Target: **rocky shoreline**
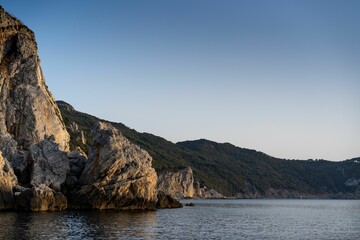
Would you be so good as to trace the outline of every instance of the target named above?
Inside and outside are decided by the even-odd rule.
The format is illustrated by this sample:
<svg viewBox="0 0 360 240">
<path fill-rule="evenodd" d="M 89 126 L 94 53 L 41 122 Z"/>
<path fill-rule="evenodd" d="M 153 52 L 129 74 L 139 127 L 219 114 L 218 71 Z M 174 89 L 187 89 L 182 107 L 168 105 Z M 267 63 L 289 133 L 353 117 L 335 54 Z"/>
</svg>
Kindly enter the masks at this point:
<svg viewBox="0 0 360 240">
<path fill-rule="evenodd" d="M 74 152 L 69 152 L 69 143 L 70 137 L 64 123 L 59 109 L 46 85 L 41 69 L 37 46 L 33 32 L 0 6 L 0 139 L 0 210 L 55 211 L 69 209 L 151 209 L 167 207 L 174 205 L 179 206 L 177 201 L 169 196 L 165 196 L 172 204 L 166 203 L 164 207 L 158 200 L 156 188 L 157 180 L 157 174 L 152 167 L 152 159 L 149 154 L 138 146 L 131 143 L 117 130 L 109 124 L 98 122 L 93 130 L 93 145 L 89 152 L 89 157 L 79 148 Z M 161 194 L 160 199 L 165 198 Z"/>
<path fill-rule="evenodd" d="M 117 128 L 106 122 L 97 122 L 92 129 L 91 139 L 86 139 L 84 133 L 74 121 L 66 127 L 57 103 L 46 85 L 42 72 L 34 33 L 17 19 L 9 14 L 0 5 L 0 210 L 41 211 L 60 211 L 68 209 L 89 209 L 103 210 L 107 209 L 124 210 L 153 210 L 159 208 L 183 207 L 181 203 L 175 199 L 223 199 L 227 198 L 246 199 L 350 199 L 360 199 L 360 180 L 352 176 L 344 184 L 349 187 L 358 187 L 356 193 L 316 194 L 304 193 L 290 189 L 276 189 L 269 186 L 261 191 L 246 180 L 242 192 L 228 198 L 216 190 L 207 187 L 195 180 L 192 168 L 187 167 L 179 171 L 165 171 L 157 173 L 153 167 L 153 160 L 149 153 L 126 138 Z M 70 146 L 70 132 L 80 146 Z M 75 111 L 72 106 L 63 102 L 58 102 L 65 108 Z M 82 150 L 80 145 L 86 145 Z"/>
</svg>

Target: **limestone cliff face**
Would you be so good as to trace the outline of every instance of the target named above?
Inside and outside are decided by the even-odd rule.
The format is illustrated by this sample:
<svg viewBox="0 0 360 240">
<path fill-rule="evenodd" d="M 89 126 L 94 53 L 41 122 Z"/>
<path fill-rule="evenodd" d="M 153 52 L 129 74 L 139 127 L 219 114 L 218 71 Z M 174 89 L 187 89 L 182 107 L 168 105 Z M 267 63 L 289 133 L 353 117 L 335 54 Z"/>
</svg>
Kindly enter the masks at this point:
<svg viewBox="0 0 360 240">
<path fill-rule="evenodd" d="M 78 201 L 77 207 L 81 208 L 86 207 L 90 207 L 96 209 L 155 209 L 157 200 L 156 191 L 157 174 L 151 166 L 152 159 L 149 154 L 138 146 L 130 143 L 118 130 L 109 124 L 105 123 L 98 123 L 92 132 L 94 143 L 89 153 L 89 160 L 79 180 L 81 187 L 77 194 L 75 195 Z"/>
<path fill-rule="evenodd" d="M 63 209 L 66 204 L 66 198 L 60 191 L 69 170 L 69 165 L 65 151 L 69 150 L 69 136 L 64 124 L 59 110 L 53 98 L 46 85 L 41 69 L 34 33 L 18 20 L 7 13 L 0 6 L 0 149 L 2 153 L 0 163 L 0 204 L 2 209 L 14 208 L 37 211 Z M 10 198 L 12 204 L 8 203 Z"/>
<path fill-rule="evenodd" d="M 0 135 L 9 137 L 17 142 L 18 148 L 28 150 L 32 144 L 36 144 L 45 139 L 53 136 L 55 142 L 59 144 L 61 150 L 68 150 L 69 135 L 63 123 L 61 115 L 52 95 L 47 88 L 40 66 L 40 62 L 37 51 L 37 44 L 35 40 L 34 33 L 19 21 L 0 8 L 0 115 Z"/>
<path fill-rule="evenodd" d="M 189 167 L 178 172 L 168 172 L 160 173 L 158 177 L 157 188 L 158 192 L 161 193 L 172 196 L 174 198 L 193 198 L 195 193 L 194 188 L 194 180 L 193 173 L 192 169 Z"/>
</svg>

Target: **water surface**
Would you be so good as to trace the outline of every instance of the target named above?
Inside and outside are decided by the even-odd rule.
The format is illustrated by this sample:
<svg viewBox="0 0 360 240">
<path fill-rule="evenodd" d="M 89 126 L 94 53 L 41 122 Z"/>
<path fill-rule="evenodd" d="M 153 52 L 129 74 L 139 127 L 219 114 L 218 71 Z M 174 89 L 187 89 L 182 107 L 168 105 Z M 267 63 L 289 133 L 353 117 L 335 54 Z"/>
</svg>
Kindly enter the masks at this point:
<svg viewBox="0 0 360 240">
<path fill-rule="evenodd" d="M 184 200 L 184 203 L 195 202 L 196 207 L 185 207 L 181 209 L 170 209 L 144 212 L 90 211 L 74 211 L 37 213 L 17 212 L 0 212 L 0 239 L 293 239 L 360 239 L 360 200 L 354 200 Z"/>
</svg>

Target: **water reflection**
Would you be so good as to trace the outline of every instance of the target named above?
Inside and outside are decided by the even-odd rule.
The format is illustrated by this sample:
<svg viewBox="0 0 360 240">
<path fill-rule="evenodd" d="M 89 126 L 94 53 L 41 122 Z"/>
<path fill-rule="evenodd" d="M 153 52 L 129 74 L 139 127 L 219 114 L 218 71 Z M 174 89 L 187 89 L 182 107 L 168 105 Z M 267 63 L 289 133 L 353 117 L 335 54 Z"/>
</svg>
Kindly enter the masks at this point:
<svg viewBox="0 0 360 240">
<path fill-rule="evenodd" d="M 25 239 L 293 239 L 359 239 L 360 233 L 360 201 L 321 200 L 189 200 L 195 203 L 195 207 L 185 207 L 181 209 L 170 209 L 146 212 L 87 211 L 77 211 L 37 213 L 21 212 L 0 212 L 0 239 L 14 239 L 18 240 Z"/>
<path fill-rule="evenodd" d="M 134 239 L 155 238 L 156 220 L 156 214 L 154 211 L 142 212 L 103 211 L 99 212 L 95 211 L 86 211 L 74 212 L 70 211 L 68 212 L 46 212 L 42 213 L 14 212 L 0 212 L 0 239 L 117 239 L 126 237 Z"/>
</svg>

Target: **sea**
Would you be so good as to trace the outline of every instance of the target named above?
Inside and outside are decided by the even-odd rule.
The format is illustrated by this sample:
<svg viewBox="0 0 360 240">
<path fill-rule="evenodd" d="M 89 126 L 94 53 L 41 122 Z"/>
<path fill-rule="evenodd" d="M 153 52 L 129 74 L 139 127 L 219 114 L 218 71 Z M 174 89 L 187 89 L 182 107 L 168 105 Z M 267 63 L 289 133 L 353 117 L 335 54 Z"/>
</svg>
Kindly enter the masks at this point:
<svg viewBox="0 0 360 240">
<path fill-rule="evenodd" d="M 185 206 L 179 209 L 165 209 L 154 211 L 141 211 L 137 212 L 121 211 L 74 211 L 34 213 L 24 212 L 0 212 L 0 239 L 134 239 L 288 239 L 292 240 L 299 239 L 360 239 L 360 200 L 245 200 L 224 199 L 220 200 L 181 200 L 184 204 L 192 202 L 195 206 Z"/>
</svg>

